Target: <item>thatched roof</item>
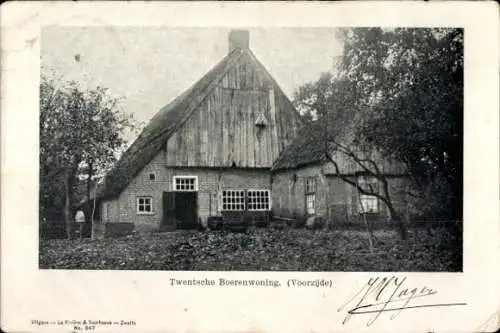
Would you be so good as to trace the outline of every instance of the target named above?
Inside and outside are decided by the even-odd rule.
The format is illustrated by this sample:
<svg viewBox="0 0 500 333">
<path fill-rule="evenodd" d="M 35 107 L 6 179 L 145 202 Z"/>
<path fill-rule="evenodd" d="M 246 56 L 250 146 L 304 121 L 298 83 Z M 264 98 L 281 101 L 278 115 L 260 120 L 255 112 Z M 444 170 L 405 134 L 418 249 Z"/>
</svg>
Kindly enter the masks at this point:
<svg viewBox="0 0 500 333">
<path fill-rule="evenodd" d="M 335 150 L 334 145 L 327 143 L 327 138 L 336 142 L 341 142 L 344 144 L 349 141 L 354 129 L 362 120 L 362 114 L 349 109 L 345 109 L 340 112 L 329 115 L 327 120 L 317 120 L 303 126 L 299 131 L 297 136 L 283 151 L 273 165 L 273 171 L 299 168 L 304 166 L 323 163 L 327 161 L 325 154 L 327 145 L 329 146 L 328 152 Z"/>
<path fill-rule="evenodd" d="M 299 131 L 297 136 L 283 151 L 273 165 L 273 171 L 276 171 L 284 169 L 292 169 L 320 163 L 326 162 L 325 149 L 325 141 L 321 139 L 325 136 L 323 134 L 324 128 L 321 122 L 314 122 L 310 124 L 303 126 Z"/>
<path fill-rule="evenodd" d="M 149 122 L 138 137 L 120 159 L 114 167 L 105 177 L 104 188 L 98 195 L 99 197 L 110 198 L 118 196 L 128 184 L 156 155 L 164 146 L 169 138 L 192 114 L 203 100 L 208 95 L 227 72 L 238 60 L 242 55 L 244 51 L 240 48 L 236 48 L 224 58 L 214 67 L 198 81 L 186 91 L 160 110 Z"/>
<path fill-rule="evenodd" d="M 283 151 L 273 165 L 272 171 L 274 172 L 282 170 L 295 169 L 311 165 L 330 163 L 326 153 L 336 162 L 341 173 L 347 174 L 366 171 L 356 161 L 356 160 L 342 152 L 344 148 L 356 155 L 359 158 L 367 158 L 376 162 L 381 171 L 387 174 L 405 174 L 405 169 L 403 165 L 393 160 L 389 160 L 383 157 L 377 149 L 363 150 L 356 142 L 354 136 L 356 129 L 363 121 L 364 113 L 359 111 L 352 110 L 343 110 L 344 112 L 335 115 L 330 119 L 325 121 L 321 120 L 315 121 L 301 128 L 295 140 L 288 146 Z"/>
</svg>

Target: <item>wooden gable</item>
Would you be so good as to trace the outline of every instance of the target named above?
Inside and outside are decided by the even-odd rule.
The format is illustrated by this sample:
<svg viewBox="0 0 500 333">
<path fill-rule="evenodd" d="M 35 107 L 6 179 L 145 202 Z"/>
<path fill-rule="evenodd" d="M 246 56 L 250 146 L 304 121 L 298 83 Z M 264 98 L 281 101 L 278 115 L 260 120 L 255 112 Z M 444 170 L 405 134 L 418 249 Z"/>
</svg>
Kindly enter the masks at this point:
<svg viewBox="0 0 500 333">
<path fill-rule="evenodd" d="M 283 149 L 295 136 L 300 125 L 299 115 L 276 83 L 249 50 L 244 50 L 242 55 L 234 65 L 230 68 L 182 127 L 169 138 L 166 148 L 166 165 L 171 166 L 226 167 L 261 168 L 270 168 Z M 265 118 L 265 126 L 258 122 Z"/>
</svg>

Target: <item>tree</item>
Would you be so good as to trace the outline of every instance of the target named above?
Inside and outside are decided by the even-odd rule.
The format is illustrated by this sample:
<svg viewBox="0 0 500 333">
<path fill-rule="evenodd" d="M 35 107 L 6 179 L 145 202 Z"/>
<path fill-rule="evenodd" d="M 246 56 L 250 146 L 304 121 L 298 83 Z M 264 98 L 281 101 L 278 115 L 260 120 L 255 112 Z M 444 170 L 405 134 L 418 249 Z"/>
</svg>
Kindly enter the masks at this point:
<svg viewBox="0 0 500 333">
<path fill-rule="evenodd" d="M 373 196 L 377 198 L 383 202 L 389 211 L 390 220 L 397 225 L 400 238 L 403 240 L 407 240 L 407 228 L 402 215 L 396 208 L 393 202 L 389 188 L 389 182 L 387 176 L 383 171 L 380 160 L 372 151 L 363 150 L 359 148 L 360 146 L 355 143 L 354 146 L 342 144 L 338 138 L 330 136 L 327 133 L 324 139 L 326 143 L 325 148 L 325 155 L 328 161 L 333 165 L 336 176 L 356 189 L 359 194 Z M 355 179 L 343 172 L 339 166 L 338 160 L 339 155 L 350 164 L 354 166 L 353 169 L 359 170 L 356 174 L 374 178 L 380 186 L 375 186 L 369 183 L 362 183 L 356 177 Z M 367 225 L 368 231 L 370 235 L 370 245 L 371 243 L 371 228 Z"/>
<path fill-rule="evenodd" d="M 412 76 L 405 85 L 400 85 L 398 93 L 385 97 L 382 103 L 378 104 L 369 118 L 359 130 L 360 137 L 373 146 L 391 148 L 384 150 L 385 157 L 398 159 L 406 164 L 410 175 L 419 189 L 416 193 L 424 204 L 428 205 L 427 214 L 462 218 L 463 176 L 462 164 L 463 156 L 463 31 L 458 29 L 449 29 L 428 38 L 433 42 L 421 43 L 420 47 L 427 45 L 427 49 L 421 51 L 421 56 L 412 72 Z"/>
<path fill-rule="evenodd" d="M 41 216 L 45 216 L 50 211 L 57 216 L 64 216 L 66 234 L 69 239 L 72 233 L 73 211 L 77 178 L 83 167 L 87 175 L 87 199 L 89 196 L 91 179 L 98 172 L 105 172 L 116 159 L 116 152 L 124 148 L 127 142 L 125 135 L 126 131 L 134 128 L 135 124 L 132 118 L 121 111 L 118 104 L 119 100 L 110 96 L 106 89 L 99 87 L 93 90 L 83 91 L 76 82 L 57 82 L 46 77 L 42 77 L 40 88 L 40 170 Z M 86 209 L 88 217 L 90 209 Z"/>
<path fill-rule="evenodd" d="M 87 222 L 91 224 L 93 217 L 92 211 L 91 190 L 93 177 L 96 175 L 103 175 L 113 164 L 116 161 L 117 153 L 124 149 L 127 144 L 127 141 L 122 134 L 129 130 L 133 129 L 137 126 L 132 117 L 126 115 L 119 111 L 118 106 L 118 100 L 109 96 L 106 89 L 98 87 L 95 90 L 89 91 L 86 98 L 87 103 L 82 115 L 85 134 L 82 144 L 83 145 L 81 165 L 86 176 L 87 183 L 86 204 L 86 212 Z"/>
<path fill-rule="evenodd" d="M 410 192 L 428 205 L 426 213 L 450 217 L 461 217 L 462 184 L 463 110 L 463 29 L 411 29 L 354 28 L 340 30 L 339 36 L 344 40 L 344 52 L 331 74 L 323 74 L 317 82 L 307 84 L 299 88 L 294 96 L 294 104 L 311 118 L 338 126 L 355 121 L 357 125 L 350 127 L 354 140 L 368 150 L 377 150 L 383 158 L 403 164 L 412 180 L 414 190 Z"/>
<path fill-rule="evenodd" d="M 53 233 L 60 234 L 54 229 L 58 226 L 52 222 L 57 221 L 64 220 L 64 210 L 65 198 L 64 193 L 65 189 L 64 164 L 58 153 L 63 150 L 59 142 L 51 139 L 52 129 L 60 126 L 60 119 L 54 115 L 62 113 L 61 109 L 65 107 L 66 99 L 63 93 L 55 88 L 56 87 L 43 78 L 40 87 L 40 176 L 39 199 L 41 232 L 46 231 Z"/>
</svg>

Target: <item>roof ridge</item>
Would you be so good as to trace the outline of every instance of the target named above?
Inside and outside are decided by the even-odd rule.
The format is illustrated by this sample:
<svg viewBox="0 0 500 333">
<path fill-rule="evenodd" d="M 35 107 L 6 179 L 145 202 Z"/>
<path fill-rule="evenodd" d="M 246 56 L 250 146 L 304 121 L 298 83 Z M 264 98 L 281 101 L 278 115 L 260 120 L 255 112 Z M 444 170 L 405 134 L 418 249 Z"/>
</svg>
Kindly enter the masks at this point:
<svg viewBox="0 0 500 333">
<path fill-rule="evenodd" d="M 225 69 L 220 73 L 216 79 L 212 80 L 202 92 L 203 98 L 202 98 L 194 104 L 188 107 L 187 115 L 174 127 L 173 132 L 177 131 L 194 113 L 196 109 L 205 99 L 209 94 L 215 88 L 216 84 L 220 82 L 224 76 L 234 65 L 241 56 L 242 53 L 240 49 L 240 54 L 236 56 L 236 58 L 232 60 L 230 65 L 225 66 Z M 203 77 L 197 81 L 189 88 L 185 92 L 178 96 L 179 97 L 185 93 L 186 93 L 185 99 L 189 94 L 193 87 L 203 79 Z M 152 141 L 162 135 L 170 129 L 165 129 L 155 136 L 148 141 Z M 212 71 L 216 69 L 217 65 L 216 65 L 205 74 L 204 77 L 211 74 Z M 227 58 L 224 58 L 219 64 L 223 62 Z M 176 100 L 174 99 L 171 103 L 172 103 Z M 170 103 L 166 105 L 167 107 Z M 239 49 L 235 49 L 234 51 Z"/>
</svg>

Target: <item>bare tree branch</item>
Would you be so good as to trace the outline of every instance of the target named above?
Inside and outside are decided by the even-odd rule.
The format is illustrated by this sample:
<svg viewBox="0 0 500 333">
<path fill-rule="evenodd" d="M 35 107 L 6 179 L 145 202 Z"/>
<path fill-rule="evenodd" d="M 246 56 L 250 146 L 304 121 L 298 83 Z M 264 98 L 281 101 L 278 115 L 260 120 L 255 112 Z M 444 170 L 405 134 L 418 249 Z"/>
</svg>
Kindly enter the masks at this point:
<svg viewBox="0 0 500 333">
<path fill-rule="evenodd" d="M 340 152 L 349 157 L 359 166 L 366 172 L 371 176 L 378 179 L 383 183 L 387 183 L 386 178 L 381 171 L 376 162 L 371 159 L 367 158 L 361 158 L 356 155 L 353 151 L 339 143 L 335 141 L 331 141 L 334 145 L 340 148 Z M 370 164 L 373 170 L 367 167 L 365 163 Z"/>
<path fill-rule="evenodd" d="M 343 175 L 339 170 L 339 169 L 337 162 L 329 155 L 331 154 L 326 153 L 325 155 L 330 162 L 334 165 L 335 170 L 335 174 L 345 182 L 356 188 L 361 194 L 374 196 L 378 198 L 387 204 L 387 198 L 383 195 L 382 195 L 378 192 L 374 191 L 372 187 L 371 186 L 370 191 L 368 191 L 364 188 L 356 181 L 351 180 L 348 176 Z"/>
</svg>

